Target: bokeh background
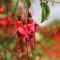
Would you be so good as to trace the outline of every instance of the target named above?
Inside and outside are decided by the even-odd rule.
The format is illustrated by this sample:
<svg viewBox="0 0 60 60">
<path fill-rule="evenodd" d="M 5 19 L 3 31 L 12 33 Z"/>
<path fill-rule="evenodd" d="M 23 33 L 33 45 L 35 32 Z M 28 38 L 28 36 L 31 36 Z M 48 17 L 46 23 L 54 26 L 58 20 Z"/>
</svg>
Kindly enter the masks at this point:
<svg viewBox="0 0 60 60">
<path fill-rule="evenodd" d="M 22 19 L 24 19 L 24 20 L 27 19 L 26 14 L 24 12 L 22 12 L 22 10 L 21 11 L 19 11 L 19 9 L 17 8 L 17 5 L 18 5 L 18 0 L 0 0 L 0 60 L 60 60 L 60 21 L 55 21 L 49 25 L 42 28 L 42 27 L 40 27 L 38 26 L 37 32 L 35 33 L 36 44 L 35 45 L 36 45 L 36 49 L 34 49 L 30 46 L 28 47 L 28 53 L 27 52 L 26 44 L 24 43 L 22 44 L 22 51 L 20 51 L 20 49 L 17 48 L 17 41 L 18 41 L 18 37 L 17 37 L 17 34 L 14 35 L 13 37 L 10 37 L 11 35 L 17 29 L 17 20 L 18 20 L 18 15 L 19 15 L 19 13 L 21 14 Z M 42 19 L 45 20 L 48 17 L 50 11 L 49 11 L 49 7 L 48 7 L 47 3 L 44 4 L 44 3 L 42 3 L 44 5 L 42 7 L 43 8 L 43 12 L 42 12 L 43 14 L 42 14 Z M 25 0 L 27 4 L 27 6 L 29 7 L 30 3 L 29 0 Z M 54 4 L 55 2 L 53 0 L 51 0 L 51 3 Z M 58 3 L 60 0 L 58 0 Z M 22 13 L 20 13 L 20 12 L 22 12 Z M 27 7 L 26 7 L 28 9 Z M 42 0 L 41 0 L 42 1 Z M 44 0 L 45 1 L 45 0 Z M 50 2 L 50 1 L 49 1 Z M 25 22 L 26 22 L 26 21 Z"/>
</svg>

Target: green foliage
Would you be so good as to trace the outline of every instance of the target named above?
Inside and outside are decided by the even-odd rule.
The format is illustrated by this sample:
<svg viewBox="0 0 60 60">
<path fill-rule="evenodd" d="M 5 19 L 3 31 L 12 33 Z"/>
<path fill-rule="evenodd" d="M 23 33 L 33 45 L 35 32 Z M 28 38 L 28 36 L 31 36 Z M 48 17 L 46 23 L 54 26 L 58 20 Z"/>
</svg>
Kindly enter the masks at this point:
<svg viewBox="0 0 60 60">
<path fill-rule="evenodd" d="M 26 3 L 28 7 L 29 8 L 31 4 L 30 0 L 25 0 Z"/>
<path fill-rule="evenodd" d="M 14 60 L 14 55 L 9 51 L 7 50 L 5 53 L 2 49 L 0 52 L 0 56 L 2 56 L 3 60 Z"/>
<path fill-rule="evenodd" d="M 41 4 L 42 8 L 42 20 L 46 20 L 50 12 L 49 8 L 47 4 L 48 3 L 43 3 Z"/>
<path fill-rule="evenodd" d="M 16 10 L 17 9 L 19 0 L 12 0 L 12 12 L 14 13 Z"/>
<path fill-rule="evenodd" d="M 5 56 L 4 50 L 3 52 L 1 49 L 0 54 L 3 58 L 3 60 L 5 60 L 6 57 Z"/>
<path fill-rule="evenodd" d="M 11 38 L 8 37 L 8 33 L 4 33 L 3 35 L 4 36 L 0 38 L 0 55 L 2 55 L 3 59 L 4 60 L 14 60 L 14 56 L 10 50 L 12 50 L 14 54 L 15 52 L 15 50 L 14 50 L 17 45 L 18 38 L 16 36 Z M 48 32 L 48 33 L 45 37 L 44 35 L 39 33 L 40 32 L 36 32 L 36 36 L 35 34 L 36 40 L 39 42 L 35 44 L 37 44 L 44 48 L 44 47 L 48 47 L 47 48 L 51 46 L 52 42 L 52 41 L 49 37 L 50 32 Z M 31 51 L 31 53 L 29 53 L 29 55 L 31 58 L 31 60 L 36 60 L 36 56 L 41 56 L 42 58 L 42 60 L 48 60 L 46 54 L 43 50 L 42 48 L 38 48 L 38 49 Z M 50 12 L 49 8 L 46 3 L 43 3 L 42 6 L 42 19 L 45 20 L 46 20 Z M 15 12 L 17 8 L 18 4 L 18 0 L 12 0 L 12 12 Z M 5 10 L 7 14 L 8 12 L 7 2 L 4 2 L 5 6 Z M 29 9 L 30 5 L 30 0 L 25 0 L 28 7 Z M 21 43 L 23 48 L 25 45 L 26 47 L 26 41 L 25 41 Z M 6 48 L 8 49 L 6 53 L 1 49 Z M 60 24 L 58 21 L 59 24 L 57 24 L 60 28 Z M 4 1 L 5 1 L 6 0 L 4 0 Z"/>
<path fill-rule="evenodd" d="M 6 60 L 14 60 L 13 55 L 12 56 L 11 52 L 7 51 L 6 54 Z"/>
<path fill-rule="evenodd" d="M 5 13 L 8 13 L 8 6 L 6 2 L 4 2 L 5 6 Z"/>
</svg>

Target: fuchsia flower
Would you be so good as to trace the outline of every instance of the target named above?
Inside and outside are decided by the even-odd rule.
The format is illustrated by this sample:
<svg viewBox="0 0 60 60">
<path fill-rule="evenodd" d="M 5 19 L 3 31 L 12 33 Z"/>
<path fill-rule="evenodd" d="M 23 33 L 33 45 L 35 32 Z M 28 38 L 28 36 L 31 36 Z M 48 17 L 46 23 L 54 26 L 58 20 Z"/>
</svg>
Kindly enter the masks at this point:
<svg viewBox="0 0 60 60">
<path fill-rule="evenodd" d="M 26 42 L 26 46 L 27 50 L 28 53 L 28 49 L 30 41 L 28 40 L 30 40 L 29 36 L 29 32 L 28 27 L 27 25 L 24 25 L 24 36 L 23 40 L 27 41 Z"/>
<path fill-rule="evenodd" d="M 7 20 L 5 22 L 5 26 L 4 31 L 7 32 L 8 32 L 9 27 L 13 27 L 14 23 L 13 21 L 13 17 L 11 16 L 7 16 L 5 20 Z"/>
<path fill-rule="evenodd" d="M 28 23 L 29 33 L 30 41 L 31 41 L 33 45 L 33 48 L 35 48 L 35 42 L 36 44 L 35 35 L 36 30 L 37 32 L 38 26 L 38 25 L 34 23 L 33 19 L 31 18 L 29 18 L 29 25 Z M 34 41 L 32 41 L 32 40 L 33 40 Z"/>
<path fill-rule="evenodd" d="M 25 26 L 21 20 L 17 21 L 17 28 L 15 32 L 12 32 L 14 33 L 10 36 L 12 36 L 16 33 L 17 33 L 18 41 L 18 48 L 20 46 L 22 42 L 26 41 L 26 46 L 28 51 L 28 46 L 29 48 L 31 38 L 32 38 L 36 38 L 34 36 L 36 31 L 36 27 L 34 22 L 32 18 L 29 18 L 29 22 L 27 26 L 25 23 Z M 34 43 L 35 43 L 35 39 L 34 39 Z"/>
<path fill-rule="evenodd" d="M 10 26 L 14 24 L 13 18 L 12 15 L 10 15 L 6 17 L 6 24 Z"/>
<path fill-rule="evenodd" d="M 24 25 L 23 28 L 24 29 L 24 33 L 22 39 L 23 40 L 25 40 L 28 36 L 28 29 L 27 25 Z"/>
<path fill-rule="evenodd" d="M 2 4 L 0 7 L 0 13 L 4 13 L 4 6 Z"/>
<path fill-rule="evenodd" d="M 32 18 L 29 18 L 29 22 L 28 26 L 30 31 L 28 32 L 35 33 L 36 31 L 36 29 L 37 27 Z"/>
<path fill-rule="evenodd" d="M 5 19 L 0 19 L 0 26 L 3 26 L 4 27 L 6 23 L 4 20 Z"/>
<path fill-rule="evenodd" d="M 18 46 L 21 44 L 22 40 L 22 36 L 24 33 L 23 25 L 22 21 L 17 21 L 17 30 L 15 32 L 17 33 L 18 39 Z"/>
<path fill-rule="evenodd" d="M 17 23 L 17 27 L 23 27 L 23 25 L 22 21 L 18 21 Z"/>
</svg>

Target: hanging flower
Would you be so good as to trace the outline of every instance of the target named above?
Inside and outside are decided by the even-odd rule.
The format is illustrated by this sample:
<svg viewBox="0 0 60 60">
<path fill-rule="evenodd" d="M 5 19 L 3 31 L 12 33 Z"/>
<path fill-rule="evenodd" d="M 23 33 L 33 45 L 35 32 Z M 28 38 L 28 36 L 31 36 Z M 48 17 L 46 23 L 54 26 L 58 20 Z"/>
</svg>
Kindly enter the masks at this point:
<svg viewBox="0 0 60 60">
<path fill-rule="evenodd" d="M 0 7 L 0 13 L 4 13 L 4 6 L 2 4 Z"/>
</svg>

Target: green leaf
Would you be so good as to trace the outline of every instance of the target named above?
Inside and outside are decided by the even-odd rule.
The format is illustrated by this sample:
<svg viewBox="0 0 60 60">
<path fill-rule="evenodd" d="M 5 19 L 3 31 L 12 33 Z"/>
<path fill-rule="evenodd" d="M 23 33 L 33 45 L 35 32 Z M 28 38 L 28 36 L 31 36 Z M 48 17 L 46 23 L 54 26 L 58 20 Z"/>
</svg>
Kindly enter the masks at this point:
<svg viewBox="0 0 60 60">
<path fill-rule="evenodd" d="M 29 8 L 31 4 L 30 0 L 25 0 L 26 3 L 28 7 Z"/>
<path fill-rule="evenodd" d="M 6 60 L 13 60 L 13 56 L 8 50 L 6 53 Z"/>
<path fill-rule="evenodd" d="M 7 2 L 8 1 L 4 0 L 3 1 L 5 8 L 5 13 L 8 13 L 8 7 Z"/>
<path fill-rule="evenodd" d="M 12 0 L 12 12 L 15 12 L 18 6 L 18 1 L 20 0 Z"/>
<path fill-rule="evenodd" d="M 0 49 L 4 48 L 2 47 L 4 46 L 0 44 Z"/>
<path fill-rule="evenodd" d="M 3 58 L 5 60 L 5 55 L 4 51 L 0 51 L 0 54 Z"/>
<path fill-rule="evenodd" d="M 42 5 L 42 20 L 46 20 L 50 12 L 49 8 L 47 4 L 48 3 L 42 3 L 41 7 Z"/>
</svg>

